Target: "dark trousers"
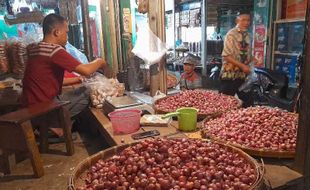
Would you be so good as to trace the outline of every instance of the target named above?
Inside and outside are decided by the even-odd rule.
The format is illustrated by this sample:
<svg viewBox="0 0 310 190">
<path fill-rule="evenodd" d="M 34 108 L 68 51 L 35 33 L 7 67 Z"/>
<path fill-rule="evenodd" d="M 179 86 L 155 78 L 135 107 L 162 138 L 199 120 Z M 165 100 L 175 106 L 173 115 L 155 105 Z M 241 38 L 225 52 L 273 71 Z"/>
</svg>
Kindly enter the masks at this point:
<svg viewBox="0 0 310 190">
<path fill-rule="evenodd" d="M 245 108 L 246 107 L 252 106 L 254 102 L 252 91 L 247 92 L 240 91 L 238 90 L 240 86 L 244 83 L 244 80 L 240 80 L 221 80 L 221 85 L 220 90 L 219 92 L 224 94 L 233 96 L 236 94 L 239 96 L 237 97 L 243 101 L 242 106 L 243 107 Z"/>
</svg>

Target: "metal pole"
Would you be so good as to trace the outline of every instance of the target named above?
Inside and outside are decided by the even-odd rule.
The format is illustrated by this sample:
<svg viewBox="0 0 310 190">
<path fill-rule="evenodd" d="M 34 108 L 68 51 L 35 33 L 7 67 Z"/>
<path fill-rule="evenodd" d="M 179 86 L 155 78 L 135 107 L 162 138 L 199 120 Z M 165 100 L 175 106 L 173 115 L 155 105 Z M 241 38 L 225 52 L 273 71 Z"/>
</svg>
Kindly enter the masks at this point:
<svg viewBox="0 0 310 190">
<path fill-rule="evenodd" d="M 91 59 L 92 61 L 92 55 L 93 55 L 92 51 L 91 34 L 90 30 L 89 15 L 89 11 L 88 6 L 89 8 L 88 0 L 81 0 L 82 16 L 83 31 L 84 45 L 84 49 L 85 53 L 90 61 Z"/>
<path fill-rule="evenodd" d="M 205 76 L 206 76 L 207 72 L 206 71 L 207 53 L 207 30 L 206 32 L 207 28 L 207 0 L 202 0 L 201 11 L 201 26 L 202 30 L 201 43 L 201 57 L 202 71 L 202 75 Z"/>
<path fill-rule="evenodd" d="M 174 31 L 173 35 L 174 33 L 173 38 L 173 54 L 175 59 L 176 57 L 176 27 L 175 23 L 176 25 L 175 16 L 175 1 L 173 0 L 173 7 L 172 12 L 173 26 L 173 31 Z"/>
</svg>

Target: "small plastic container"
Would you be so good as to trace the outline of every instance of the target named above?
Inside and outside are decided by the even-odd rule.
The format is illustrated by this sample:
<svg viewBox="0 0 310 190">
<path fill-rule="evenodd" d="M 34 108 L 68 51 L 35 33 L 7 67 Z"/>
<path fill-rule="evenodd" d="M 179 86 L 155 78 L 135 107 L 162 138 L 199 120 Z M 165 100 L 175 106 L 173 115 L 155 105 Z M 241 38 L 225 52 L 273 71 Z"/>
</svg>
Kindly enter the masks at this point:
<svg viewBox="0 0 310 190">
<path fill-rule="evenodd" d="M 114 134 L 129 134 L 139 130 L 140 126 L 140 120 L 142 111 L 137 109 L 126 109 L 128 110 L 124 110 L 114 111 L 108 114 L 112 124 Z"/>
</svg>

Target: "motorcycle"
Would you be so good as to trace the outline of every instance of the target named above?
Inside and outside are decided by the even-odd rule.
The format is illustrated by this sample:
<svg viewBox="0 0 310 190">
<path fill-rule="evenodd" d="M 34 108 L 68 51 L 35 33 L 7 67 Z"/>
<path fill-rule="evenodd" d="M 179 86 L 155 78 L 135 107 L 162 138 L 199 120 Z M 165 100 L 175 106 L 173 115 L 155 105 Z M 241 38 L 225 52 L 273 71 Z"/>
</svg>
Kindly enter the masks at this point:
<svg viewBox="0 0 310 190">
<path fill-rule="evenodd" d="M 278 107 L 292 112 L 297 110 L 297 103 L 299 99 L 300 94 L 300 90 L 297 88 L 290 88 L 288 84 L 288 78 L 285 73 L 280 72 L 267 69 L 255 68 L 254 71 L 256 77 L 247 88 L 251 90 L 254 97 L 254 105 L 264 105 L 274 107 Z"/>
</svg>

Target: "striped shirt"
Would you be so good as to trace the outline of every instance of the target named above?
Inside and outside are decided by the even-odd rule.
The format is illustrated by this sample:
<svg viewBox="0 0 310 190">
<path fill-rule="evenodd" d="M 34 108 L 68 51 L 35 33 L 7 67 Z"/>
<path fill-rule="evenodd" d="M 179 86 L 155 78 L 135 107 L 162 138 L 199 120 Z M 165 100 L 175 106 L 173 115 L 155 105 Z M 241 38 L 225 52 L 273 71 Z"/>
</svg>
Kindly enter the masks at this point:
<svg viewBox="0 0 310 190">
<path fill-rule="evenodd" d="M 52 44 L 44 42 L 41 42 L 36 44 L 32 44 L 27 47 L 27 50 L 29 58 L 27 63 L 25 72 L 23 80 L 23 90 L 21 100 L 22 105 L 25 106 L 31 105 L 36 103 L 50 101 L 54 99 L 57 95 L 61 94 L 63 79 L 65 70 L 71 72 L 81 63 L 70 55 L 62 46 L 56 44 Z"/>
</svg>

